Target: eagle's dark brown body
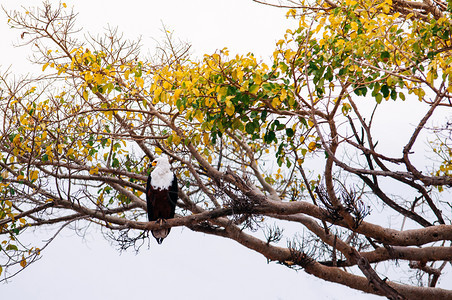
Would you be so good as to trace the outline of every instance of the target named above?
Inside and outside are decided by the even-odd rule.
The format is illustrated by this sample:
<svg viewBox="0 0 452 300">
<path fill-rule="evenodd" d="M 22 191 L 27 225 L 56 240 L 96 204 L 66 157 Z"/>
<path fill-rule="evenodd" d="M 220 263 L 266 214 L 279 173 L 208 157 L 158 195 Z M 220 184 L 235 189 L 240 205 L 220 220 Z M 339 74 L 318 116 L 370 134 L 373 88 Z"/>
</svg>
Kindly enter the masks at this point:
<svg viewBox="0 0 452 300">
<path fill-rule="evenodd" d="M 178 191 L 177 178 L 173 175 L 172 181 L 168 187 L 159 188 L 155 188 L 152 184 L 152 179 L 150 174 L 147 181 L 146 192 L 147 205 L 148 219 L 150 221 L 156 221 L 160 223 L 164 222 L 165 220 L 173 218 L 175 214 L 175 209 L 178 197 Z M 171 228 L 163 229 L 152 230 L 152 234 L 156 239 L 159 244 L 161 244 L 163 240 L 169 233 Z"/>
</svg>

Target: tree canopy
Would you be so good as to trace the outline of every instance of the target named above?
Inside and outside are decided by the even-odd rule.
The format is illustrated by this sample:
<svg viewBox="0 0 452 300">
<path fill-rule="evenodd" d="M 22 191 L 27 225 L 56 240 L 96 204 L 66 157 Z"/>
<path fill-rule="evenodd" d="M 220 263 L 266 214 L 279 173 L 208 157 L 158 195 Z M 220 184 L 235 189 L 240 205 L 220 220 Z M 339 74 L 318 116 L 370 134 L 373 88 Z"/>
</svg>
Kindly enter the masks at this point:
<svg viewBox="0 0 452 300">
<path fill-rule="evenodd" d="M 450 299 L 452 291 L 438 287 L 439 276 L 450 269 L 452 236 L 450 190 L 452 183 L 452 153 L 451 118 L 431 124 L 438 110 L 450 109 L 452 88 L 452 2 L 432 1 L 376 0 L 314 1 L 262 3 L 288 9 L 287 16 L 300 22 L 277 42 L 271 59 L 265 61 L 251 54 L 231 55 L 226 48 L 200 58 L 191 57 L 188 45 L 175 42 L 169 35 L 166 44 L 153 58 L 142 55 L 139 42 L 124 40 L 115 28 L 98 37 L 79 39 L 76 15 L 65 3 L 55 6 L 45 3 L 41 7 L 7 13 L 10 25 L 21 32 L 24 44 L 32 46 L 34 63 L 42 66 L 42 74 L 19 80 L 4 72 L 0 77 L 0 228 L 1 276 L 8 278 L 37 259 L 47 244 L 28 246 L 21 242 L 21 234 L 28 228 L 48 226 L 57 233 L 68 224 L 96 225 L 122 249 L 139 248 L 149 237 L 149 230 L 165 226 L 186 226 L 191 230 L 228 238 L 290 269 L 301 269 L 318 278 L 393 299 Z M 149 162 L 159 155 L 168 155 L 180 184 L 177 217 L 162 225 L 146 221 L 145 183 L 151 167 Z M 419 104 L 423 112 L 401 147 L 388 150 L 381 146 L 389 136 L 398 135 L 397 128 L 374 127 L 374 116 L 385 111 L 385 101 L 405 101 L 406 111 Z M 379 263 L 410 271 L 415 281 L 374 270 Z M 294 236 L 286 236 L 280 220 L 288 221 L 301 230 Z M 402 224 L 397 228 L 385 221 L 389 215 Z M 431 159 L 424 159 L 425 142 L 431 149 Z"/>
</svg>

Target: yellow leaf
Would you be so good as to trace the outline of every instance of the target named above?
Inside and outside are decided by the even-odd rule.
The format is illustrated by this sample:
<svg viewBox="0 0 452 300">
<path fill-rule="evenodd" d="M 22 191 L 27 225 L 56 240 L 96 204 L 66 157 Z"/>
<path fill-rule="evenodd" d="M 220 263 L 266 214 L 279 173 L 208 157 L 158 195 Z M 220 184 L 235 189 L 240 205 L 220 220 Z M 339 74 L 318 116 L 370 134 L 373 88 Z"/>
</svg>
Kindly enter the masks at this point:
<svg viewBox="0 0 452 300">
<path fill-rule="evenodd" d="M 225 101 L 226 105 L 225 112 L 230 116 L 234 115 L 235 109 L 234 105 L 230 99 L 234 97 L 235 96 L 228 96 Z"/>
<path fill-rule="evenodd" d="M 21 137 L 18 133 L 13 139 L 13 144 L 19 144 L 21 139 Z M 21 120 L 21 124 L 24 125 L 28 124 L 27 123 L 23 123 L 23 120 Z"/>
<path fill-rule="evenodd" d="M 202 111 L 198 111 L 200 110 L 196 111 L 195 116 L 196 119 L 201 123 L 202 123 L 204 119 L 204 115 L 203 115 Z"/>
<path fill-rule="evenodd" d="M 163 150 L 158 147 L 155 148 L 155 152 L 157 155 L 161 155 L 163 151 L 161 151 Z"/>
<path fill-rule="evenodd" d="M 96 165 L 96 167 L 92 167 L 89 172 L 91 175 L 98 174 L 99 169 Z"/>
<path fill-rule="evenodd" d="M 129 79 L 130 71 L 129 69 L 125 71 L 124 74 L 125 79 L 128 80 Z"/>
<path fill-rule="evenodd" d="M 286 14 L 286 18 L 289 18 L 291 15 L 294 19 L 296 17 L 296 13 L 297 13 L 296 9 L 293 9 L 293 8 L 289 10 Z"/>
<path fill-rule="evenodd" d="M 31 171 L 30 170 L 29 179 L 33 181 L 34 181 L 38 179 L 39 171 L 35 170 Z"/>
<path fill-rule="evenodd" d="M 218 100 L 221 100 L 223 97 L 224 96 L 227 94 L 228 88 L 229 87 L 222 86 L 224 87 L 220 87 L 218 91 Z"/>
<path fill-rule="evenodd" d="M 430 71 L 427 74 L 427 82 L 433 85 L 434 79 L 435 79 L 435 75 L 434 72 Z"/>
<path fill-rule="evenodd" d="M 49 63 L 47 63 L 43 65 L 42 70 L 42 71 L 46 71 L 44 70 L 48 67 Z"/>
<path fill-rule="evenodd" d="M 230 102 L 229 106 L 230 105 L 232 105 L 232 102 L 230 100 L 236 97 L 234 96 L 227 96 L 226 98 L 226 102 Z"/>
<path fill-rule="evenodd" d="M 243 79 L 244 73 L 242 69 L 239 69 L 237 72 L 237 77 L 239 81 L 242 81 Z"/>
<path fill-rule="evenodd" d="M 143 78 L 139 77 L 137 78 L 136 79 L 136 83 L 138 87 L 143 88 L 144 82 Z"/>
<path fill-rule="evenodd" d="M 273 98 L 271 103 L 273 107 L 278 107 L 282 102 L 282 100 L 280 98 L 276 97 L 274 98 Z"/>
<path fill-rule="evenodd" d="M 287 92 L 284 88 L 282 89 L 281 90 L 281 94 L 280 98 L 282 102 L 283 101 L 287 98 Z"/>
<path fill-rule="evenodd" d="M 311 142 L 309 143 L 308 148 L 309 152 L 311 152 L 315 150 L 317 146 L 316 142 L 312 141 L 314 142 Z"/>
<path fill-rule="evenodd" d="M 177 134 L 173 134 L 172 137 L 172 144 L 176 145 L 180 144 L 181 140 L 181 139 Z"/>
<path fill-rule="evenodd" d="M 90 81 L 94 78 L 93 74 L 89 72 L 85 73 L 84 77 L 85 81 L 88 81 L 86 82 Z"/>
<path fill-rule="evenodd" d="M 66 8 L 67 8 L 67 4 L 66 3 L 62 3 L 63 7 Z"/>
<path fill-rule="evenodd" d="M 73 148 L 70 148 L 67 152 L 67 154 L 65 155 L 69 156 L 73 154 L 75 152 Z"/>
<path fill-rule="evenodd" d="M 22 259 L 20 263 L 20 267 L 21 265 L 24 269 L 26 267 L 27 263 L 25 257 L 22 257 Z"/>
<path fill-rule="evenodd" d="M 258 74 L 256 74 L 254 78 L 254 80 L 255 84 L 260 85 L 262 83 L 262 79 L 260 75 Z"/>
<path fill-rule="evenodd" d="M 182 92 L 182 90 L 180 89 L 176 89 L 174 93 L 174 99 L 177 100 L 180 96 Z"/>
<path fill-rule="evenodd" d="M 160 87 L 156 88 L 153 92 L 154 94 L 154 98 L 156 98 L 161 94 L 163 90 L 162 87 L 158 86 Z"/>
<path fill-rule="evenodd" d="M 225 112 L 230 116 L 232 116 L 234 114 L 235 110 L 234 106 L 230 107 L 229 106 L 225 108 Z"/>
<path fill-rule="evenodd" d="M 28 125 L 29 121 L 29 119 L 24 116 L 23 115 L 20 121 L 21 125 Z M 21 136 L 17 135 L 16 136 L 13 140 L 14 143 L 17 143 L 19 141 L 20 137 Z M 17 139 L 19 140 L 14 141 L 14 139 L 18 138 Z"/>
<path fill-rule="evenodd" d="M 94 81 L 98 84 L 99 84 L 99 85 L 103 83 L 104 79 L 103 81 L 103 75 L 98 73 L 93 76 L 94 77 Z"/>
</svg>

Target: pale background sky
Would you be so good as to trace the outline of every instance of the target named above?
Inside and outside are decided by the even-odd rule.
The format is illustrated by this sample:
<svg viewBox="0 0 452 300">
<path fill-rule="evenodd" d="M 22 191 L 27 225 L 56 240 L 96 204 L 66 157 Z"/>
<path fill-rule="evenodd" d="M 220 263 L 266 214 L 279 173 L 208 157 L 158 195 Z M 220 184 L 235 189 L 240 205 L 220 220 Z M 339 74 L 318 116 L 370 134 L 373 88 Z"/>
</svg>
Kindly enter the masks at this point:
<svg viewBox="0 0 452 300">
<path fill-rule="evenodd" d="M 192 232 L 185 228 L 173 228 L 168 238 L 159 247 L 153 239 L 149 250 L 145 246 L 137 256 L 133 250 L 121 254 L 105 240 L 97 230 L 92 230 L 83 240 L 70 230 L 64 230 L 46 250 L 42 259 L 15 277 L 7 284 L 0 284 L 1 299 L 107 299 L 272 299 L 276 300 L 307 299 L 382 299 L 314 278 L 302 271 L 296 272 L 275 263 L 268 264 L 263 256 L 245 248 L 233 241 Z M 74 6 L 74 11 L 79 13 L 78 23 L 85 31 L 95 35 L 102 32 L 107 25 L 116 26 L 130 38 L 142 37 L 143 53 L 152 53 L 156 41 L 162 38 L 162 23 L 175 32 L 175 36 L 192 44 L 192 52 L 197 56 L 227 47 L 233 52 L 245 54 L 252 51 L 257 57 L 266 59 L 272 55 L 275 43 L 294 22 L 285 19 L 285 11 L 257 4 L 249 0 L 208 0 L 124 1 L 66 0 L 68 7 Z M 11 63 L 14 73 L 25 74 L 31 69 L 25 58 L 30 53 L 29 48 L 16 49 L 11 44 L 19 39 L 20 32 L 9 29 L 3 12 L 0 16 L 0 70 L 4 71 Z M 21 5 L 40 5 L 41 1 L 0 0 L 1 4 L 8 10 L 19 9 Z M 28 232 L 29 241 L 47 239 L 53 232 Z M 291 231 L 302 230 L 301 226 L 292 228 Z"/>
</svg>

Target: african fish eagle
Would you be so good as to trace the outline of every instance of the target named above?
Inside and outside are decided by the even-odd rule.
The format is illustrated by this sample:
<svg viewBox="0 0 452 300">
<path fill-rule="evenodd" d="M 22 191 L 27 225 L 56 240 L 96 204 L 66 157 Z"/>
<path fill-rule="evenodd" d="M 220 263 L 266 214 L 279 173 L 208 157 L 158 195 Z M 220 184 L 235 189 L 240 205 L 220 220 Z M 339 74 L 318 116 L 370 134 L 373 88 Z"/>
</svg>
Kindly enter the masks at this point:
<svg viewBox="0 0 452 300">
<path fill-rule="evenodd" d="M 168 159 L 166 156 L 162 156 L 155 159 L 151 164 L 156 167 L 150 174 L 147 180 L 146 192 L 148 219 L 150 221 L 154 221 L 161 225 L 166 220 L 174 217 L 176 204 L 178 197 L 178 188 L 176 176 L 172 173 Z M 166 238 L 172 228 L 167 228 L 152 230 L 152 234 L 160 245 L 165 237 Z"/>
</svg>

